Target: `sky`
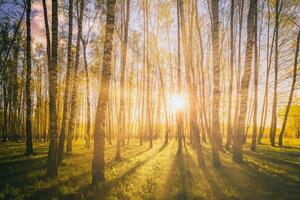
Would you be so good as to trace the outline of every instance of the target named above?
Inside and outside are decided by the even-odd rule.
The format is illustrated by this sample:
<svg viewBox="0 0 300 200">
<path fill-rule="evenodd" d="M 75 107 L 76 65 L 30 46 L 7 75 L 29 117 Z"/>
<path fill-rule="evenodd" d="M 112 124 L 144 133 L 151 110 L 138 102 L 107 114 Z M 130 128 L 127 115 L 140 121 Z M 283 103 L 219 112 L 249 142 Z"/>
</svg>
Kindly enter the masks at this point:
<svg viewBox="0 0 300 200">
<path fill-rule="evenodd" d="M 44 21 L 44 13 L 42 3 L 42 1 L 40 0 L 32 2 L 31 19 L 31 31 L 32 35 L 33 43 L 39 42 L 41 43 L 45 43 L 45 36 L 44 32 L 45 28 Z M 24 9 L 24 5 L 23 0 L 0 0 L 0 14 L 1 20 L 4 16 L 8 16 L 10 20 L 19 21 L 23 10 Z M 51 21 L 51 0 L 46 0 L 48 15 L 49 25 Z M 59 14 L 59 24 L 63 24 L 66 20 L 65 21 L 65 16 L 61 14 Z M 23 20 L 25 20 L 26 15 L 25 14 Z"/>
<path fill-rule="evenodd" d="M 31 23 L 31 29 L 32 33 L 33 43 L 41 43 L 45 44 L 44 23 L 44 14 L 41 0 L 37 0 L 32 4 Z M 5 0 L 0 0 L 0 18 L 6 15 L 10 17 L 10 19 L 19 20 L 21 14 L 23 9 L 23 0 Z M 134 31 L 142 31 L 142 15 L 137 8 L 136 0 L 134 7 L 131 11 L 130 34 Z M 174 23 L 171 28 L 171 38 L 176 40 L 176 10 L 173 9 L 171 14 L 173 18 Z M 65 29 L 67 31 L 66 27 L 67 17 L 60 12 L 59 13 L 59 22 L 61 29 Z M 206 1 L 199 1 L 199 10 L 200 14 L 207 14 L 207 8 Z M 265 73 L 260 73 L 261 77 L 260 82 L 260 99 L 262 99 L 263 93 L 264 77 Z M 51 24 L 51 0 L 46 0 L 48 12 L 49 23 Z M 160 30 L 159 34 L 162 34 L 162 38 L 159 45 L 164 48 L 166 45 L 163 34 L 164 30 Z M 264 69 L 265 62 L 262 58 L 261 63 L 262 69 Z M 172 49 L 176 49 L 176 41 L 173 41 L 172 44 L 173 44 Z M 229 24 L 226 21 L 227 18 L 222 18 L 224 24 Z M 150 24 L 155 22 L 154 18 L 150 19 Z M 73 34 L 76 35 L 76 26 L 75 24 Z M 88 27 L 84 24 L 84 31 L 85 33 Z M 209 37 L 209 34 L 204 34 L 203 33 L 204 37 Z M 298 89 L 296 92 L 299 97 L 300 91 Z M 202 24 L 208 27 L 210 24 Z M 243 49 L 245 45 L 245 41 L 243 41 Z M 209 42 L 210 37 L 205 39 Z M 272 88 L 270 88 L 270 92 L 272 95 Z M 93 12 L 88 14 L 93 15 Z M 16 4 L 12 3 L 14 1 L 16 2 Z M 225 7 L 225 4 L 221 4 Z M 150 12 L 154 14 L 154 11 Z M 223 9 L 221 5 L 221 10 Z M 151 29 L 151 24 L 149 28 Z M 63 6 L 67 6 L 67 4 Z M 244 31 L 245 33 L 245 26 Z"/>
</svg>

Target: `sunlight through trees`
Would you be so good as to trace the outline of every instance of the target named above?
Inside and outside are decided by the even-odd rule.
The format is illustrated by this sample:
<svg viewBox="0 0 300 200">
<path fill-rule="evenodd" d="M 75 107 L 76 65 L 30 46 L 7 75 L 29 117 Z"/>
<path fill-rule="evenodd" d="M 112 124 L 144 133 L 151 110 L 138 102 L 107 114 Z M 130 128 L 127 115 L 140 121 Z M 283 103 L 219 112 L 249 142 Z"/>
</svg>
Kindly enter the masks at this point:
<svg viewBox="0 0 300 200">
<path fill-rule="evenodd" d="M 15 176 L 18 159 L 24 159 L 24 166 L 35 159 L 45 158 L 40 153 L 46 154 L 42 174 L 49 177 L 50 182 L 67 176 L 63 169 L 72 164 L 85 169 L 93 190 L 111 198 L 113 185 L 128 179 L 128 173 L 120 164 L 126 163 L 133 168 L 131 173 L 147 177 L 141 186 L 145 193 L 125 196 L 128 188 L 115 198 L 120 199 L 181 199 L 192 199 L 194 192 L 185 187 L 197 182 L 194 178 L 206 179 L 213 193 L 219 193 L 211 199 L 250 199 L 274 199 L 264 194 L 241 194 L 236 190 L 231 194 L 221 194 L 213 177 L 226 178 L 235 170 L 246 174 L 236 175 L 253 181 L 250 172 L 258 174 L 262 170 L 277 174 L 279 165 L 288 173 L 299 167 L 300 121 L 299 80 L 300 2 L 296 0 L 231 0 L 227 1 L 213 0 L 107 0 L 103 1 L 89 0 L 49 0 L 31 1 L 7 0 L 0 3 L 0 163 L 7 172 L 7 176 Z M 164 197 L 157 195 L 157 185 L 162 185 L 161 181 L 173 181 L 172 174 L 182 181 L 178 194 L 172 196 L 173 189 Z M 0 197 L 8 198 L 3 191 L 10 191 L 12 186 L 8 184 L 0 188 Z M 284 161 L 287 151 L 291 151 L 296 160 Z M 137 170 L 144 165 L 152 169 L 154 184 L 146 169 Z M 278 181 L 265 176 L 259 183 Z M 156 182 L 162 171 L 170 175 Z M 290 179 L 299 183 L 299 173 Z M 89 157 L 82 160 L 73 161 L 85 154 Z M 145 160 L 132 161 L 132 157 L 145 158 Z M 6 160 L 12 160 L 12 172 Z M 229 182 L 236 185 L 236 180 L 232 177 Z M 160 169 L 155 171 L 147 162 Z M 213 195 L 204 195 L 204 199 L 210 199 Z M 42 194 L 38 194 L 31 199 L 41 198 Z M 111 179 L 113 173 L 117 174 L 116 180 Z M 189 166 L 194 177 L 189 177 Z M 172 172 L 171 168 L 177 169 L 181 173 Z M 26 154 L 21 157 L 19 149 Z M 41 169 L 42 163 L 35 162 Z M 293 187 L 288 185 L 289 190 L 293 192 Z M 160 167 L 154 162 L 162 162 Z M 82 194 L 87 194 L 88 188 Z M 155 158 L 159 154 L 162 158 Z"/>
</svg>

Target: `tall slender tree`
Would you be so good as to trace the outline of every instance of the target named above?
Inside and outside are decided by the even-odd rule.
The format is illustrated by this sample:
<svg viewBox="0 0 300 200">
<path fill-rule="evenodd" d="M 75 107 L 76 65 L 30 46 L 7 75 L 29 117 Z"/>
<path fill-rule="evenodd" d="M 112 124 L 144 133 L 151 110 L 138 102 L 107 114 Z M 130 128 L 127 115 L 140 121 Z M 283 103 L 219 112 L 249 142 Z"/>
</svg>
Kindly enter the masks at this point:
<svg viewBox="0 0 300 200">
<path fill-rule="evenodd" d="M 44 15 L 45 30 L 46 36 L 46 43 L 47 61 L 47 68 L 50 69 L 51 67 L 51 56 L 52 58 L 51 52 L 51 48 L 50 33 L 48 19 L 48 15 L 46 3 L 46 0 L 42 0 Z M 45 113 L 44 117 L 43 130 L 43 135 L 44 141 L 46 140 L 47 124 L 48 124 L 47 119 L 48 112 L 46 111 L 49 109 L 45 102 L 44 109 Z M 46 100 L 46 93 L 45 91 L 44 99 Z M 46 78 L 44 78 L 45 86 L 46 84 Z"/>
<path fill-rule="evenodd" d="M 268 104 L 269 97 L 268 93 L 269 89 L 269 81 L 270 73 L 273 48 L 274 38 L 274 32 L 273 34 L 271 42 L 271 49 L 270 46 L 270 41 L 269 37 L 270 35 L 270 31 L 271 15 L 270 6 L 271 5 L 267 4 L 268 8 L 268 12 L 267 29 L 267 44 L 266 49 L 267 53 L 266 66 L 267 69 L 265 86 L 264 90 L 264 94 L 262 110 L 261 115 L 260 129 L 259 132 L 257 144 L 258 143 L 260 144 L 264 134 L 266 121 L 267 116 Z"/>
<path fill-rule="evenodd" d="M 282 1 L 280 0 L 276 0 L 275 3 L 275 24 L 274 28 L 275 38 L 275 44 L 274 71 L 274 89 L 273 94 L 272 113 L 271 121 L 270 136 L 270 141 L 272 146 L 275 146 L 275 142 L 277 126 L 277 97 L 278 79 L 278 75 L 279 61 L 278 63 L 279 57 L 279 49 L 278 45 L 279 41 L 279 34 L 280 24 L 279 19 L 281 11 L 282 5 Z"/>
<path fill-rule="evenodd" d="M 83 51 L 84 63 L 85 74 L 86 84 L 86 96 L 87 110 L 86 114 L 87 120 L 87 125 L 85 137 L 86 142 L 85 144 L 85 148 L 89 148 L 90 146 L 90 140 L 91 122 L 91 110 L 90 93 L 90 84 L 88 68 L 87 57 L 87 42 L 82 38 Z"/>
<path fill-rule="evenodd" d="M 26 3 L 26 87 L 26 115 L 26 153 L 30 155 L 31 154 L 33 153 L 32 138 L 32 125 L 31 116 L 32 112 L 31 91 L 31 23 L 30 19 L 31 11 L 31 0 L 27 0 Z"/>
<path fill-rule="evenodd" d="M 107 10 L 107 14 L 105 31 L 106 35 L 105 36 L 103 58 L 103 64 L 99 95 L 98 96 L 98 103 L 97 107 L 95 120 L 96 122 L 94 130 L 94 154 L 92 162 L 92 184 L 95 185 L 100 182 L 105 180 L 104 173 L 104 161 L 105 139 L 104 141 L 105 131 L 106 113 L 108 102 L 109 97 L 110 79 L 112 71 L 112 56 L 113 38 L 115 27 L 114 28 L 115 14 L 115 8 L 116 0 L 107 0 L 106 4 Z"/>
<path fill-rule="evenodd" d="M 152 98 L 151 91 L 151 85 L 150 87 L 151 81 L 151 66 L 149 62 L 149 14 L 149 5 L 148 0 L 143 0 L 144 6 L 144 39 L 145 47 L 144 45 L 145 57 L 145 62 L 144 62 L 146 70 L 146 118 L 147 120 L 146 121 L 147 131 L 149 135 L 149 140 L 150 148 L 152 148 L 153 144 L 153 125 L 151 103 Z"/>
<path fill-rule="evenodd" d="M 181 43 L 180 28 L 180 23 L 181 25 L 180 18 L 180 6 L 181 0 L 177 0 L 177 48 L 178 62 L 177 67 L 178 85 L 178 92 L 180 96 L 182 92 L 181 75 L 181 55 L 180 50 L 181 52 L 181 48 L 180 41 Z M 182 153 L 182 146 L 183 128 L 184 130 L 183 121 L 183 111 L 179 110 L 181 111 L 176 111 L 176 128 L 178 144 L 178 149 L 177 153 L 180 154 Z"/>
<path fill-rule="evenodd" d="M 128 34 L 130 11 L 130 0 L 126 0 L 126 11 L 125 9 L 125 5 L 123 5 L 124 10 L 122 11 L 126 13 L 125 16 L 124 23 L 122 23 L 123 28 L 122 26 L 124 36 L 121 39 L 121 78 L 120 85 L 121 83 L 120 99 L 120 103 L 119 116 L 120 122 L 118 126 L 119 126 L 119 130 L 117 136 L 117 148 L 115 157 L 116 161 L 121 159 L 121 140 L 124 141 L 125 133 L 125 82 L 125 74 L 126 70 L 127 52 Z M 125 4 L 124 1 L 123 4 Z"/>
<path fill-rule="evenodd" d="M 213 86 L 212 109 L 212 125 L 213 129 L 211 131 L 211 136 L 210 140 L 212 147 L 213 164 L 217 167 L 220 166 L 220 161 L 219 154 L 221 137 L 220 136 L 220 127 L 219 110 L 221 97 L 220 78 L 220 58 L 219 35 L 219 0 L 212 0 L 212 35 L 213 57 Z"/>
<path fill-rule="evenodd" d="M 196 0 L 195 5 L 196 24 L 199 42 L 200 50 L 200 57 L 201 61 L 199 63 L 199 68 L 197 68 L 200 80 L 200 85 L 201 83 L 200 90 L 200 95 L 201 93 L 200 101 L 200 105 L 202 117 L 200 118 L 202 126 L 202 138 L 203 142 L 206 142 L 206 135 L 209 135 L 210 133 L 208 120 L 207 116 L 206 99 L 205 83 L 204 74 L 204 51 L 202 39 L 202 34 L 201 34 L 199 18 L 198 13 L 198 1 Z"/>
<path fill-rule="evenodd" d="M 242 77 L 242 81 L 240 86 L 241 90 L 240 95 L 239 110 L 237 126 L 237 130 L 234 132 L 233 141 L 233 158 L 234 162 L 239 163 L 243 162 L 242 147 L 244 140 L 244 135 L 246 123 L 246 116 L 248 109 L 248 98 L 249 84 L 251 76 L 251 66 L 253 50 L 254 41 L 255 23 L 255 12 L 257 5 L 257 0 L 250 0 L 250 4 L 247 22 L 247 38 L 246 51 L 244 68 L 244 72 Z"/>
<path fill-rule="evenodd" d="M 67 118 L 69 107 L 69 103 L 70 83 L 71 79 L 72 63 L 72 47 L 73 27 L 73 0 L 69 0 L 69 11 L 68 15 L 69 15 L 68 33 L 67 54 L 67 63 L 66 80 L 64 94 L 63 110 L 62 121 L 61 130 L 59 138 L 58 157 L 58 163 L 59 163 L 63 160 L 64 150 L 65 137 L 67 129 Z"/>
<path fill-rule="evenodd" d="M 186 82 L 188 87 L 189 99 L 189 118 L 190 134 L 192 138 L 192 141 L 195 145 L 198 161 L 199 166 L 203 166 L 204 162 L 201 143 L 200 142 L 200 130 L 198 125 L 197 106 L 197 90 L 196 86 L 195 79 L 191 79 L 194 74 L 194 70 L 192 62 L 193 57 L 192 52 L 192 35 L 193 23 L 195 8 L 195 1 L 192 1 L 192 8 L 190 24 L 189 31 L 189 36 L 187 39 L 187 35 L 185 23 L 185 14 L 182 0 L 180 0 L 180 21 L 182 37 L 182 41 L 183 45 L 185 62 L 186 74 Z"/>
<path fill-rule="evenodd" d="M 257 8 L 256 6 L 255 15 L 255 22 L 254 45 L 254 96 L 253 115 L 253 128 L 252 141 L 250 149 L 253 151 L 256 151 L 256 147 L 257 129 L 257 119 L 258 101 L 258 75 L 259 71 L 258 66 L 259 68 L 258 62 L 259 64 L 258 55 L 258 34 L 257 36 L 258 28 L 258 22 L 257 18 L 258 16 L 257 12 Z"/>
<path fill-rule="evenodd" d="M 78 27 L 77 38 L 76 45 L 75 62 L 74 66 L 72 87 L 71 104 L 71 110 L 69 124 L 68 129 L 67 148 L 67 152 L 72 152 L 72 147 L 73 133 L 75 129 L 75 124 L 77 112 L 78 102 L 77 93 L 79 80 L 78 79 L 79 57 L 80 55 L 80 46 L 82 35 L 82 29 L 84 6 L 85 1 L 83 0 L 81 0 L 77 2 L 80 3 L 77 23 Z"/>
<path fill-rule="evenodd" d="M 234 128 L 233 132 L 237 132 L 238 116 L 239 112 L 240 96 L 241 75 L 241 67 L 242 69 L 241 62 L 241 54 L 242 36 L 243 26 L 244 0 L 240 0 L 242 1 L 239 1 L 239 25 L 238 44 L 238 61 L 237 65 L 236 84 L 236 95 L 235 106 L 234 121 L 233 126 L 234 124 Z"/>
<path fill-rule="evenodd" d="M 50 139 L 48 155 L 47 166 L 47 174 L 50 176 L 56 176 L 58 171 L 57 162 L 58 141 L 57 126 L 56 100 L 57 96 L 57 84 L 58 86 L 57 77 L 57 70 L 58 58 L 57 54 L 58 46 L 58 0 L 52 0 L 52 32 L 51 59 L 51 63 L 48 69 L 49 77 L 49 114 L 50 112 L 49 121 L 49 129 L 48 133 L 50 134 Z"/>
<path fill-rule="evenodd" d="M 230 55 L 229 78 L 229 82 L 228 101 L 228 108 L 227 127 L 227 134 L 226 145 L 226 149 L 229 149 L 232 141 L 232 118 L 232 102 L 233 84 L 233 80 L 234 72 L 233 74 L 234 66 L 234 53 L 235 55 L 234 46 L 234 22 L 233 24 L 235 5 L 235 1 L 233 0 L 231 0 L 230 22 Z"/>
<path fill-rule="evenodd" d="M 290 108 L 292 103 L 295 87 L 297 78 L 297 74 L 298 60 L 299 47 L 300 39 L 300 31 L 299 29 L 298 33 L 296 45 L 295 57 L 294 62 L 293 73 L 292 84 L 288 101 L 286 109 L 282 126 L 281 131 L 279 137 L 279 146 L 282 146 L 283 144 L 283 137 L 285 130 L 289 113 Z"/>
</svg>

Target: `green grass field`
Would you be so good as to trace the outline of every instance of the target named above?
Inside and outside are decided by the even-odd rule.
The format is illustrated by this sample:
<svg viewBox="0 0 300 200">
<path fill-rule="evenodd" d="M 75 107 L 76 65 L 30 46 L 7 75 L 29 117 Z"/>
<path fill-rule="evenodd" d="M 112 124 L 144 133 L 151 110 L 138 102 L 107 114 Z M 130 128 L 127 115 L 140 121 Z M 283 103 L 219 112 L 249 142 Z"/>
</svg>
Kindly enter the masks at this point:
<svg viewBox="0 0 300 200">
<path fill-rule="evenodd" d="M 123 160 L 117 162 L 113 160 L 116 146 L 106 145 L 106 181 L 97 188 L 90 188 L 92 149 L 84 149 L 84 141 L 75 141 L 73 155 L 66 155 L 65 159 L 60 168 L 58 178 L 47 178 L 45 168 L 47 156 L 47 143 L 34 143 L 35 154 L 29 157 L 24 155 L 24 143 L 8 143 L 0 145 L 0 199 L 120 199 L 124 200 L 139 199 L 147 200 L 154 199 L 226 199 L 273 199 L 300 199 L 300 142 L 295 140 L 282 148 L 277 147 L 273 148 L 268 145 L 258 145 L 256 153 L 250 152 L 246 144 L 244 149 L 245 163 L 241 165 L 233 163 L 231 159 L 231 153 L 225 151 L 221 153 L 222 161 L 222 167 L 218 169 L 212 168 L 210 148 L 208 144 L 203 147 L 206 159 L 206 168 L 197 168 L 195 153 L 188 143 L 182 155 L 176 155 L 177 147 L 177 142 L 173 140 L 164 147 L 162 141 L 155 141 L 154 148 L 149 149 L 147 144 L 141 146 L 135 141 L 122 149 Z"/>
</svg>

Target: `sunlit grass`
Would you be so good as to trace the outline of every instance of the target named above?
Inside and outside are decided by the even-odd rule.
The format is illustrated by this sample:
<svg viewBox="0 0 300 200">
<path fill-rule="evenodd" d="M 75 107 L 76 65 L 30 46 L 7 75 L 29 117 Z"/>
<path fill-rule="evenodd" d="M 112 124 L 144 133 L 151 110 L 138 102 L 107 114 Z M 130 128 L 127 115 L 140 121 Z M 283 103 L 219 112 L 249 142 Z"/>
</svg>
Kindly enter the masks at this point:
<svg viewBox="0 0 300 200">
<path fill-rule="evenodd" d="M 99 185 L 98 191 L 90 187 L 91 176 L 90 176 L 92 153 L 92 149 L 84 149 L 84 141 L 75 141 L 73 155 L 66 155 L 65 159 L 60 168 L 58 177 L 54 179 L 45 178 L 45 168 L 47 153 L 47 143 L 35 143 L 35 155 L 28 157 L 24 155 L 24 143 L 15 144 L 9 143 L 0 146 L 0 199 L 111 199 L 220 199 L 297 199 L 300 194 L 299 186 L 300 182 L 300 148 L 295 146 L 280 148 L 267 145 L 258 145 L 257 152 L 250 152 L 247 144 L 244 149 L 245 163 L 241 165 L 233 163 L 231 159 L 231 152 L 222 151 L 222 167 L 218 169 L 212 168 L 210 146 L 207 144 L 203 146 L 206 164 L 206 168 L 198 168 L 194 151 L 187 143 L 182 155 L 176 155 L 177 145 L 176 141 L 171 140 L 169 144 L 164 146 L 162 141 L 155 141 L 154 148 L 149 149 L 147 144 L 141 147 L 137 141 L 133 141 L 122 149 L 122 161 L 114 161 L 115 145 L 106 145 L 106 162 L 105 183 Z M 299 144 L 295 141 L 289 141 L 294 144 Z"/>
</svg>

